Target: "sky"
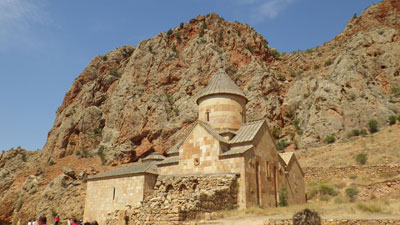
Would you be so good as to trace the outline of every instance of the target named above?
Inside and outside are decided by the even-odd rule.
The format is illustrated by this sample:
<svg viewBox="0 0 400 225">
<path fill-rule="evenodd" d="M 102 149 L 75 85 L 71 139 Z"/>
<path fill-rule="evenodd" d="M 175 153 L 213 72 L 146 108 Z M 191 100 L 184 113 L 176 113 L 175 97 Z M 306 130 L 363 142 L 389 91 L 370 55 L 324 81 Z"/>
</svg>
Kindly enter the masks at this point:
<svg viewBox="0 0 400 225">
<path fill-rule="evenodd" d="M 61 104 L 65 94 L 76 78 L 96 55 L 102 55 L 120 46 L 129 45 L 135 46 L 141 41 L 177 26 L 182 22 L 186 23 L 197 15 L 215 12 L 228 21 L 237 21 L 249 24 L 268 41 L 270 46 L 282 52 L 288 52 L 316 47 L 332 39 L 344 29 L 347 22 L 355 13 L 359 14 L 371 4 L 381 2 L 376 0 L 194 0 L 130 0 L 0 0 L 0 151 L 20 146 L 26 149 L 33 150 L 41 149 L 54 122 L 57 109 Z"/>
</svg>

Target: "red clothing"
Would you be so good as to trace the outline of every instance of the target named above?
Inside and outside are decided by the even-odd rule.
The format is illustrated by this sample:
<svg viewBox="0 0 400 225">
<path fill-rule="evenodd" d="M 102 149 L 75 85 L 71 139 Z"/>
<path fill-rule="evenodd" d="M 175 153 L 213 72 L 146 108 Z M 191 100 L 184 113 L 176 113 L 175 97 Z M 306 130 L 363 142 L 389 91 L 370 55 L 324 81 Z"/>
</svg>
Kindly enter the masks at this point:
<svg viewBox="0 0 400 225">
<path fill-rule="evenodd" d="M 59 222 L 59 218 L 58 215 L 55 219 L 56 222 Z"/>
</svg>

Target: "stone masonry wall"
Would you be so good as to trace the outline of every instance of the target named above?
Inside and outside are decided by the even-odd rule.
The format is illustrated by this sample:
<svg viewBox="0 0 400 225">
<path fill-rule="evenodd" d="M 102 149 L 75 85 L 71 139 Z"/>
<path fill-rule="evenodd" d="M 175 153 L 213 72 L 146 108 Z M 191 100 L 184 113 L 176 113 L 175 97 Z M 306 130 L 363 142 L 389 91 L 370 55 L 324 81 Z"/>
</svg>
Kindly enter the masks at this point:
<svg viewBox="0 0 400 225">
<path fill-rule="evenodd" d="M 84 216 L 84 220 L 87 221 L 97 220 L 100 224 L 104 224 L 106 218 L 106 214 L 117 209 L 124 209 L 126 205 L 138 206 L 143 199 L 144 175 L 139 176 L 127 177 L 117 177 L 113 179 L 105 179 L 92 181 L 88 181 L 87 188 L 87 192 Z"/>
<path fill-rule="evenodd" d="M 122 210 L 117 210 L 109 214 L 107 220 L 107 225 L 125 225 L 148 224 L 181 224 L 183 220 L 194 219 L 198 215 L 224 209 L 228 209 L 237 208 L 237 198 L 238 186 L 237 181 L 238 177 L 234 174 L 217 174 L 212 175 L 201 175 L 169 176 L 167 175 L 158 177 L 153 192 L 143 199 L 142 206 L 130 209 Z"/>
</svg>

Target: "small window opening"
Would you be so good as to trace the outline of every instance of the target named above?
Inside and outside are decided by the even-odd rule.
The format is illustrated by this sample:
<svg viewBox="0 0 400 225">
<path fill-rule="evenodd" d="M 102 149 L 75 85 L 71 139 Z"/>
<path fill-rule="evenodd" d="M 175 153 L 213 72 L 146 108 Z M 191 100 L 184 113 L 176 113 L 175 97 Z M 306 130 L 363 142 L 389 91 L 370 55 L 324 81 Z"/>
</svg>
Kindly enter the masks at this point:
<svg viewBox="0 0 400 225">
<path fill-rule="evenodd" d="M 114 186 L 113 191 L 113 200 L 115 200 L 115 196 L 116 190 Z"/>
<path fill-rule="evenodd" d="M 208 111 L 206 111 L 206 121 L 209 122 L 209 116 L 210 112 Z"/>
</svg>

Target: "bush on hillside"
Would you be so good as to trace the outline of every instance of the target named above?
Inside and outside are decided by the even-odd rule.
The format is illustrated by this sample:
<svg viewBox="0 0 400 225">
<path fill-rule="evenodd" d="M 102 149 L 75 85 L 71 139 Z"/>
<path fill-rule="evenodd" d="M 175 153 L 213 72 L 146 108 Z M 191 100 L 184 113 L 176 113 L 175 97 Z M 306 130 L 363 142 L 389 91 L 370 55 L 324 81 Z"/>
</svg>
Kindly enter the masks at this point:
<svg viewBox="0 0 400 225">
<path fill-rule="evenodd" d="M 328 136 L 325 138 L 325 142 L 327 142 L 329 144 L 334 143 L 336 139 L 334 136 Z"/>
<path fill-rule="evenodd" d="M 346 191 L 347 196 L 349 197 L 351 201 L 354 201 L 355 196 L 358 194 L 358 190 L 356 188 L 352 187 L 351 188 L 347 188 Z"/>
<path fill-rule="evenodd" d="M 367 154 L 363 153 L 361 153 L 355 156 L 355 161 L 361 165 L 365 165 L 367 161 Z"/>
<path fill-rule="evenodd" d="M 397 119 L 398 119 L 397 116 L 393 115 L 391 115 L 391 117 L 390 115 L 388 119 L 389 121 L 390 126 L 391 125 L 395 124 Z"/>
<path fill-rule="evenodd" d="M 374 133 L 378 131 L 378 124 L 377 120 L 373 119 L 371 120 L 369 120 L 367 126 L 368 124 L 368 128 L 371 133 Z"/>
</svg>

